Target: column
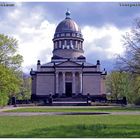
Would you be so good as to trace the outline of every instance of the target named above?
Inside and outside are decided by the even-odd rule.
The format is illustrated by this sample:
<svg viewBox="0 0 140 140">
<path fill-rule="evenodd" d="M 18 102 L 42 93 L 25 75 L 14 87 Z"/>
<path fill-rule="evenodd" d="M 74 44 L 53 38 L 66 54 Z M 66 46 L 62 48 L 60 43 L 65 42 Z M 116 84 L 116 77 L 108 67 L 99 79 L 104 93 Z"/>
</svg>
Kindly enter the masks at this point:
<svg viewBox="0 0 140 140">
<path fill-rule="evenodd" d="M 72 93 L 75 94 L 75 83 L 76 85 L 75 80 L 75 72 L 72 72 Z"/>
<path fill-rule="evenodd" d="M 81 48 L 83 51 L 83 42 L 81 42 Z"/>
<path fill-rule="evenodd" d="M 80 40 L 79 47 L 80 50 L 82 45 L 81 41 Z"/>
<path fill-rule="evenodd" d="M 67 48 L 67 43 L 65 39 L 64 44 L 64 48 Z"/>
<path fill-rule="evenodd" d="M 55 49 L 57 49 L 57 40 L 55 43 Z"/>
<path fill-rule="evenodd" d="M 78 43 L 76 39 L 75 44 L 75 45 L 76 50 L 78 46 L 77 45 Z"/>
<path fill-rule="evenodd" d="M 72 39 L 71 41 L 70 39 L 70 47 L 73 49 Z"/>
<path fill-rule="evenodd" d="M 77 48 L 79 51 L 79 45 L 80 45 L 78 40 L 77 43 Z"/>
<path fill-rule="evenodd" d="M 61 73 L 63 74 L 63 94 L 65 94 L 65 72 Z"/>
<path fill-rule="evenodd" d="M 82 72 L 79 73 L 80 86 L 80 92 L 82 95 Z"/>
<path fill-rule="evenodd" d="M 59 42 L 59 48 L 61 48 L 61 39 Z"/>
<path fill-rule="evenodd" d="M 59 92 L 59 72 L 56 72 L 56 94 L 60 93 Z"/>
</svg>

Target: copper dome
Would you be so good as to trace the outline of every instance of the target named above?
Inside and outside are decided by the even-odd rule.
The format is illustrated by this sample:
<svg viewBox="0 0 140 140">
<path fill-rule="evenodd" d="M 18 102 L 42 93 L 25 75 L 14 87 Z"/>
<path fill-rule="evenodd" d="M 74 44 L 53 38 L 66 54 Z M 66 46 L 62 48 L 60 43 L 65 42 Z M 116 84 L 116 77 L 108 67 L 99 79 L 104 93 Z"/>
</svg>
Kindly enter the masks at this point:
<svg viewBox="0 0 140 140">
<path fill-rule="evenodd" d="M 70 18 L 70 13 L 68 10 L 66 13 L 66 17 L 63 21 L 59 23 L 55 31 L 55 33 L 59 33 L 72 32 L 76 32 L 81 33 L 81 29 L 80 28 L 75 21 Z"/>
</svg>

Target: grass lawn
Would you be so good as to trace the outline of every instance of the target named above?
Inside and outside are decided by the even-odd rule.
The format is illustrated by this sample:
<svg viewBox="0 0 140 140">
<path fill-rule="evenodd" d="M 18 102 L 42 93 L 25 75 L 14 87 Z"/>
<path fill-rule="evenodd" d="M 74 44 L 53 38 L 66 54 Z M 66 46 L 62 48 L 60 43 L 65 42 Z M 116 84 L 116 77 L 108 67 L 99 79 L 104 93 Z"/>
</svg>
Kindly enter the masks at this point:
<svg viewBox="0 0 140 140">
<path fill-rule="evenodd" d="M 60 116 L 30 116 L 26 117 L 12 116 L 0 116 L 0 136 L 1 138 L 5 137 L 8 138 L 8 137 L 12 138 L 16 137 L 21 138 L 48 138 L 46 137 L 53 138 L 61 138 L 59 137 L 68 138 L 75 138 L 79 137 L 88 138 L 108 138 L 106 137 L 115 138 L 113 137 L 120 138 L 136 138 L 140 137 L 140 116 L 138 115 L 107 115 L 98 115 L 94 116 L 88 115 L 83 116 L 85 115 L 79 116 L 81 115 L 71 116 L 64 115 Z"/>
<path fill-rule="evenodd" d="M 32 108 L 34 107 L 30 108 L 20 108 L 12 110 L 8 110 L 4 112 L 111 112 L 116 111 L 114 112 L 120 111 L 118 112 L 123 111 L 140 111 L 140 108 L 128 107 L 104 107 L 96 108 L 91 106 L 91 107 L 78 108 L 74 107 L 68 108 L 67 107 L 63 108 L 52 108 L 54 107 L 50 108 L 47 107 L 45 108 L 36 107 Z"/>
</svg>

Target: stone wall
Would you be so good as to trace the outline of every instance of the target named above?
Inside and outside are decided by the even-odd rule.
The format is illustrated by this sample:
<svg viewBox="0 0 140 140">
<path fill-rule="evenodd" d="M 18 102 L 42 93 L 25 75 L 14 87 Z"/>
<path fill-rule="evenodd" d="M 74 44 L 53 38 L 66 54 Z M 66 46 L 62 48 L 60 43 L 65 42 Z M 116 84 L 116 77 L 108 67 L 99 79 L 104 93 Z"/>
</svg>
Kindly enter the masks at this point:
<svg viewBox="0 0 140 140">
<path fill-rule="evenodd" d="M 32 94 L 36 94 L 36 76 L 34 74 L 32 77 L 32 86 L 31 89 L 32 87 L 31 91 L 32 89 Z"/>
<path fill-rule="evenodd" d="M 88 92 L 90 95 L 100 95 L 101 93 L 101 75 L 99 74 L 95 74 L 93 73 L 89 74 L 91 73 L 87 74 L 83 74 L 83 95 L 87 95 Z"/>
<path fill-rule="evenodd" d="M 55 92 L 55 82 L 54 84 L 55 80 L 54 74 L 38 74 L 36 79 L 36 83 L 37 89 L 36 88 L 37 95 L 45 95 L 54 94 Z"/>
<path fill-rule="evenodd" d="M 53 55 L 56 56 L 54 55 L 59 56 L 65 58 L 76 58 L 84 54 L 82 53 L 84 52 L 77 50 L 78 51 L 71 49 L 72 50 L 68 49 L 57 49 L 59 50 L 54 50 Z"/>
<path fill-rule="evenodd" d="M 105 77 L 106 76 L 102 75 L 101 82 L 101 92 L 102 94 L 106 94 L 106 88 L 105 81 Z"/>
</svg>

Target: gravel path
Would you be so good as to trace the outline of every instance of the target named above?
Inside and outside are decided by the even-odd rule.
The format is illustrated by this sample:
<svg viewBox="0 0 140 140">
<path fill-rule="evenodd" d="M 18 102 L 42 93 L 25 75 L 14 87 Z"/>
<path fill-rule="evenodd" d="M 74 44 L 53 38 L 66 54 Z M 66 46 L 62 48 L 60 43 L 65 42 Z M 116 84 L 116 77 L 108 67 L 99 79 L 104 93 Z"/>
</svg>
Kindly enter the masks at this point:
<svg viewBox="0 0 140 140">
<path fill-rule="evenodd" d="M 50 115 L 48 116 L 53 115 L 140 115 L 140 111 L 135 111 L 131 112 L 0 112 L 0 116 L 36 116 L 40 115 L 41 116 L 46 115 Z"/>
<path fill-rule="evenodd" d="M 50 115 L 48 116 L 53 115 L 104 115 L 109 114 L 111 113 L 101 112 L 0 112 L 0 116 L 36 116 L 41 115 L 39 116 L 46 115 Z"/>
<path fill-rule="evenodd" d="M 140 115 L 140 111 L 128 111 L 124 112 L 112 112 L 109 114 L 114 115 Z"/>
<path fill-rule="evenodd" d="M 46 115 L 50 115 L 48 116 L 53 115 L 140 115 L 140 112 L 136 111 L 134 113 L 134 111 L 132 112 L 0 112 L 0 116 L 36 116 L 40 115 L 41 116 Z"/>
<path fill-rule="evenodd" d="M 21 108 L 22 107 L 17 107 L 9 106 L 7 107 L 1 108 L 0 111 L 0 116 L 36 116 L 41 115 L 39 116 L 46 115 L 50 115 L 48 116 L 53 115 L 140 115 L 140 111 L 133 111 L 117 112 L 5 112 L 3 111 L 17 109 L 17 108 Z M 49 106 L 45 107 L 47 106 L 44 107 L 43 106 L 39 107 L 40 108 L 57 108 L 58 106 Z M 61 106 L 62 108 L 66 108 L 66 106 Z M 79 106 L 80 109 L 82 107 L 83 109 L 83 106 Z M 72 107 L 74 106 L 67 106 L 71 108 Z M 107 107 L 106 105 L 105 107 Z M 37 107 L 38 108 L 38 105 Z M 89 109 L 89 106 L 88 107 Z M 103 106 L 102 107 L 103 109 Z"/>
</svg>

